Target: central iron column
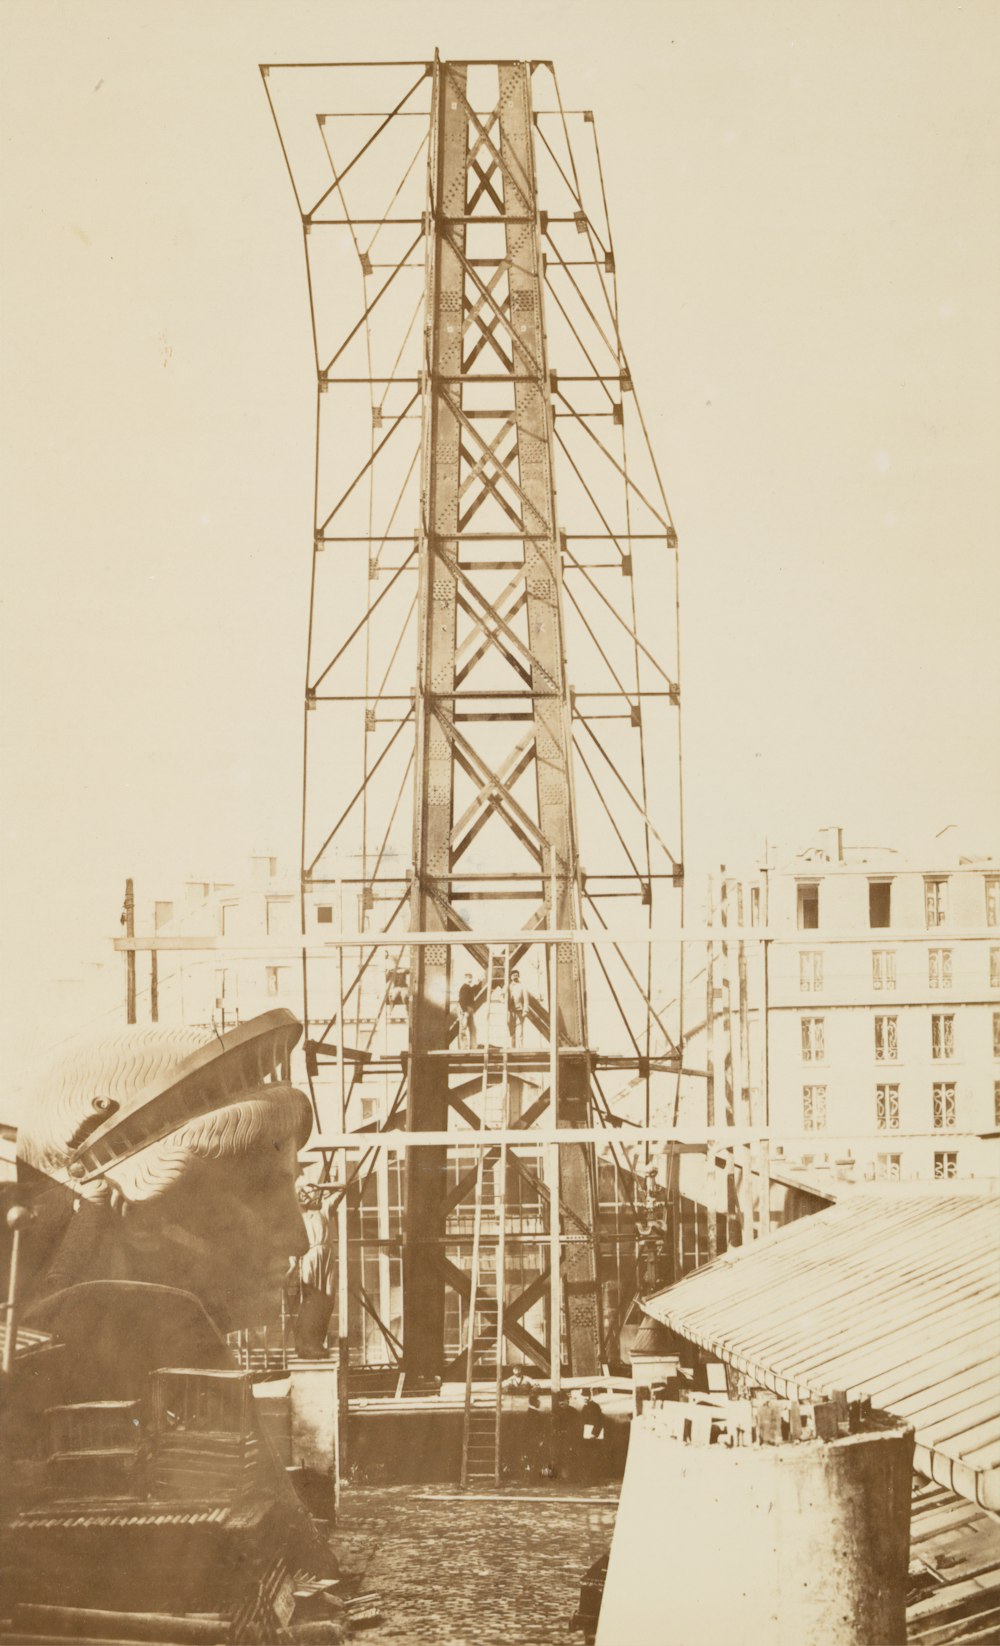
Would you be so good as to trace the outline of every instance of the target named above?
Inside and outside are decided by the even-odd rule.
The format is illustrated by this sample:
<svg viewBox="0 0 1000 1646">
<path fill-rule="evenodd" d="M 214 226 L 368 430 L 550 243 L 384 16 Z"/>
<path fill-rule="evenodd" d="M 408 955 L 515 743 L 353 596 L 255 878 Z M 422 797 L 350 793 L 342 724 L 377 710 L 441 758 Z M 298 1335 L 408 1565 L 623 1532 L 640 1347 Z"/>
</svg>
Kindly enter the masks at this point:
<svg viewBox="0 0 1000 1646">
<path fill-rule="evenodd" d="M 412 926 L 419 931 L 462 931 L 470 923 L 455 905 L 476 896 L 476 930 L 465 947 L 426 945 L 414 951 L 406 1123 L 411 1131 L 443 1130 L 453 1104 L 467 1116 L 476 1073 L 453 1074 L 454 1001 L 467 958 L 481 974 L 490 930 L 524 926 L 525 944 L 514 950 L 513 965 L 546 924 L 570 931 L 581 924 L 561 595 L 562 569 L 555 500 L 550 385 L 546 356 L 529 64 L 496 65 L 496 101 L 490 113 L 474 113 L 469 101 L 467 64 L 436 64 L 432 102 L 426 287 Z M 417 1147 L 408 1150 L 404 1250 L 403 1333 L 406 1368 L 412 1377 L 431 1377 L 444 1367 L 445 1290 L 462 1282 L 443 1251 L 447 1210 L 444 1149 Z M 601 1357 L 594 1236 L 596 1198 L 592 1148 L 574 1144 L 560 1149 L 561 1221 L 574 1240 L 563 1247 L 564 1358 L 579 1376 L 599 1371 Z M 563 943 L 557 957 L 559 1074 L 557 1112 L 544 1111 L 543 1125 L 585 1126 L 590 1114 L 583 961 L 579 945 Z M 532 996 L 528 1016 L 546 1047 L 550 1033 L 548 1001 Z M 517 1298 L 508 1306 L 512 1335 L 517 1333 Z M 482 997 L 493 980 L 478 977 Z"/>
</svg>

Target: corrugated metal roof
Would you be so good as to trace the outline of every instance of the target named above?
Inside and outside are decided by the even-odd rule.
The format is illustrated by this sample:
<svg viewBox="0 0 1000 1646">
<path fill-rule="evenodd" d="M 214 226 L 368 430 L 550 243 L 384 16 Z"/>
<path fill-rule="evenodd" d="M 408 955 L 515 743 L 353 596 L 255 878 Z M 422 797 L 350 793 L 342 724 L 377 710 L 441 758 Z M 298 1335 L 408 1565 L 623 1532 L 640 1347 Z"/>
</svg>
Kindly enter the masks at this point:
<svg viewBox="0 0 1000 1646">
<path fill-rule="evenodd" d="M 798 1170 L 781 1162 L 776 1163 L 772 1161 L 769 1166 L 769 1175 L 772 1182 L 801 1191 L 832 1204 L 845 1192 L 849 1192 L 849 1187 L 835 1178 L 825 1178 L 817 1174 L 812 1174 L 806 1169 Z"/>
<path fill-rule="evenodd" d="M 1000 1191 L 995 1183 L 954 1182 L 860 1187 L 834 1206 L 790 1225 L 747 1249 L 736 1249 L 663 1292 L 643 1301 L 644 1310 L 683 1336 L 781 1394 L 823 1399 L 842 1389 L 853 1399 L 867 1394 L 878 1409 L 910 1423 L 916 1432 L 915 1468 L 993 1511 L 1000 1510 Z"/>
<path fill-rule="evenodd" d="M 919 1486 L 914 1493 L 910 1543 L 910 1588 L 907 1607 L 907 1642 L 934 1646 L 984 1646 L 984 1642 L 1000 1640 L 1000 1523 L 996 1517 L 933 1483 Z"/>
</svg>

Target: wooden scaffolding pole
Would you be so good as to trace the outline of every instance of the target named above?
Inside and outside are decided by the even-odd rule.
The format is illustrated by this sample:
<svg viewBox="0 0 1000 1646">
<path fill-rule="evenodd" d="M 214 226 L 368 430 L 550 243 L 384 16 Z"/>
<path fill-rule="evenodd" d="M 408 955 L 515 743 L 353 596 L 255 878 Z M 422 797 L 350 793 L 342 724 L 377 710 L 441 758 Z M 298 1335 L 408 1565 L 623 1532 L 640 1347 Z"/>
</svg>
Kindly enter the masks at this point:
<svg viewBox="0 0 1000 1646">
<path fill-rule="evenodd" d="M 550 1387 L 552 1395 L 553 1421 L 555 1421 L 556 1397 L 561 1385 L 562 1344 L 561 1340 L 562 1278 L 560 1227 L 560 1165 L 558 1144 L 550 1143 L 546 1151 L 549 1202 L 550 1330 Z M 548 948 L 549 1053 L 550 1105 L 554 1117 L 559 1115 L 559 1044 L 558 949 L 553 945 Z M 554 926 L 557 916 L 555 872 L 551 875 L 550 920 Z"/>
<path fill-rule="evenodd" d="M 737 1000 L 738 1048 L 734 1048 L 734 1058 L 738 1071 L 737 1088 L 740 1094 L 739 1113 L 742 1122 L 751 1125 L 751 1116 L 746 948 L 742 935 L 737 942 Z M 754 1231 L 753 1186 L 753 1159 L 750 1145 L 746 1144 L 739 1147 L 739 1201 L 742 1244 L 746 1245 L 752 1242 Z M 737 925 L 742 933 L 744 913 L 744 897 L 742 881 L 736 880 L 736 903 Z"/>
<path fill-rule="evenodd" d="M 136 953 L 134 946 L 126 951 L 126 1007 L 127 1023 L 136 1024 Z M 134 941 L 135 935 L 135 908 L 134 885 L 132 878 L 126 878 L 123 914 L 126 936 Z"/>
<path fill-rule="evenodd" d="M 710 938 L 706 948 L 706 1127 L 709 1140 L 716 1123 L 715 1094 L 715 947 Z M 706 1217 L 709 1261 L 714 1260 L 718 1254 L 716 1153 L 713 1146 L 706 1149 L 705 1170 Z M 714 880 L 709 874 L 707 885 L 706 925 L 712 929 L 714 922 Z"/>
<path fill-rule="evenodd" d="M 341 1173 L 342 1185 L 337 1208 L 338 1304 L 337 1322 L 338 1340 L 338 1366 L 337 1381 L 338 1403 L 338 1474 L 346 1456 L 346 1436 L 349 1394 L 349 1312 L 348 1221 L 348 1158 L 344 1153 L 341 1157 Z M 344 948 L 339 946 L 337 953 L 337 1067 L 340 1125 L 343 1132 L 348 1130 L 346 1071 L 344 1039 L 345 1029 Z M 342 932 L 344 924 L 343 885 L 337 884 L 338 929 Z"/>
</svg>

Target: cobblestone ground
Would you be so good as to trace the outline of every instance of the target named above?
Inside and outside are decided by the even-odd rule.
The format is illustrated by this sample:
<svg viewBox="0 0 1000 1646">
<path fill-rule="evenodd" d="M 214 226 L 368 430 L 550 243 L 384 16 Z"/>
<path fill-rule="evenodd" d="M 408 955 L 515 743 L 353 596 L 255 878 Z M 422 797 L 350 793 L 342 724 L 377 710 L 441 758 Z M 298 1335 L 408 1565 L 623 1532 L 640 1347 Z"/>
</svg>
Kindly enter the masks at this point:
<svg viewBox="0 0 1000 1646">
<path fill-rule="evenodd" d="M 568 1621 L 576 1607 L 582 1573 L 609 1546 L 616 1510 L 616 1486 L 509 1490 L 481 1498 L 428 1487 L 344 1488 L 335 1541 L 338 1557 L 346 1569 L 365 1572 L 362 1587 L 380 1594 L 385 1619 L 358 1637 L 377 1646 L 384 1642 L 463 1646 L 577 1646 L 584 1637 L 567 1632 Z"/>
</svg>

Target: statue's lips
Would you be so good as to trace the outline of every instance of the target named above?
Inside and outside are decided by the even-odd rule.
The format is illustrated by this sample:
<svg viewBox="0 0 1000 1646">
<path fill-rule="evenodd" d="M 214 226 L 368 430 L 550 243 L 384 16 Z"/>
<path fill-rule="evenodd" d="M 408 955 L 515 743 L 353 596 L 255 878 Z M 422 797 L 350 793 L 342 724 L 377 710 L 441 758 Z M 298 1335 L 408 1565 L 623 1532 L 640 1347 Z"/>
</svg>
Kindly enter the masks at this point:
<svg viewBox="0 0 1000 1646">
<path fill-rule="evenodd" d="M 210 1042 L 179 1062 L 167 1084 L 142 1092 L 136 1100 L 112 1114 L 77 1146 L 65 1168 L 53 1175 L 71 1184 L 84 1184 L 195 1119 L 230 1106 L 273 1083 L 287 1079 L 290 1054 L 301 1033 L 301 1025 L 290 1011 L 279 1009 L 257 1017 Z"/>
</svg>

